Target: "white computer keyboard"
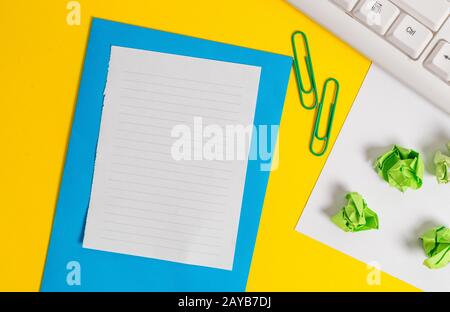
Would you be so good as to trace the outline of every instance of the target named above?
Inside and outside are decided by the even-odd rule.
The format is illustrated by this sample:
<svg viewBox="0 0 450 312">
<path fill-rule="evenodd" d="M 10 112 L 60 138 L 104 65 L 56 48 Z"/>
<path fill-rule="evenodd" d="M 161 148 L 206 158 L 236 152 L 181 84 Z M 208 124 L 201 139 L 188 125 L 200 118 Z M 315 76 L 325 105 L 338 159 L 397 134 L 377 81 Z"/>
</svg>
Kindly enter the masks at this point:
<svg viewBox="0 0 450 312">
<path fill-rule="evenodd" d="M 287 0 L 301 11 L 318 22 L 406 84 L 450 114 L 450 0 Z"/>
</svg>

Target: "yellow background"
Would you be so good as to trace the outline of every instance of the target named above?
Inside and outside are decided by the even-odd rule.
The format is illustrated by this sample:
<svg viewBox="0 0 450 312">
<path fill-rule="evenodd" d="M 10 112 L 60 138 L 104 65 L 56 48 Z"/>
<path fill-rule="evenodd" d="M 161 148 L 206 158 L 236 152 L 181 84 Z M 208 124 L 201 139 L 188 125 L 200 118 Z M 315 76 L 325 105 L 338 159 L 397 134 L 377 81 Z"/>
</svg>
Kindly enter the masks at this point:
<svg viewBox="0 0 450 312">
<path fill-rule="evenodd" d="M 0 36 L 2 44 L 0 51 L 0 165 L 0 290 L 15 291 L 35 291 L 39 290 L 68 140 L 91 20 L 92 16 L 290 55 L 290 34 L 300 28 L 308 33 L 319 85 L 331 74 L 340 80 L 342 88 L 333 136 L 334 141 L 370 65 L 369 61 L 281 0 L 159 0 L 81 0 L 81 26 L 69 26 L 66 22 L 68 0 L 37 1 L 19 0 L 0 0 Z M 279 137 L 279 169 L 271 174 L 259 232 L 247 289 L 251 291 L 336 290 L 370 291 L 415 290 L 410 286 L 383 273 L 380 286 L 370 286 L 366 281 L 369 271 L 366 265 L 293 231 L 296 223 L 325 161 L 326 157 L 316 158 L 310 155 L 307 147 L 312 125 L 312 113 L 300 108 L 294 76 L 291 76 Z"/>
</svg>

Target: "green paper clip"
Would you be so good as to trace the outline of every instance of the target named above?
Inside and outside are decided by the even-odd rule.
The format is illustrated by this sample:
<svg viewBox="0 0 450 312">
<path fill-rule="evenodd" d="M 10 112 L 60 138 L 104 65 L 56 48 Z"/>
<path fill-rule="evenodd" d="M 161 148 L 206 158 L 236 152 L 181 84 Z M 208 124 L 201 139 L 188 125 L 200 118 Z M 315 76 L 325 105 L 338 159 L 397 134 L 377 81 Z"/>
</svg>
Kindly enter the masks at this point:
<svg viewBox="0 0 450 312">
<path fill-rule="evenodd" d="M 308 40 L 305 33 L 297 31 L 293 33 L 291 38 L 292 42 L 294 57 L 294 70 L 297 82 L 300 100 L 301 104 L 305 109 L 310 110 L 316 108 L 318 99 L 317 90 L 314 74 L 313 66 L 309 48 Z M 305 89 L 301 75 L 299 62 L 298 59 L 297 49 L 295 39 L 299 35 L 303 38 L 304 49 L 306 53 L 305 60 L 306 68 L 308 73 L 310 85 L 309 90 Z M 310 94 L 313 93 L 314 98 L 314 102 L 312 106 L 307 106 L 304 102 L 303 94 Z"/>
<path fill-rule="evenodd" d="M 318 156 L 322 156 L 327 150 L 335 114 L 336 107 L 340 86 L 338 81 L 334 78 L 328 78 L 325 82 L 321 99 L 318 105 L 316 119 L 315 119 L 313 132 L 310 143 L 310 150 L 313 155 Z M 327 129 L 324 136 L 319 136 L 319 129 L 322 113 L 322 111 L 328 88 L 328 83 L 334 83 L 334 93 L 330 108 L 327 125 Z M 314 149 L 314 144 L 315 140 L 323 141 L 323 145 L 322 149 L 317 153 Z"/>
<path fill-rule="evenodd" d="M 311 153 L 316 156 L 323 156 L 327 150 L 333 123 L 340 87 L 338 80 L 334 78 L 329 78 L 325 81 L 320 101 L 318 101 L 318 96 L 317 87 L 315 79 L 313 65 L 307 37 L 305 33 L 301 31 L 295 31 L 291 38 L 294 56 L 294 70 L 296 77 L 300 101 L 303 108 L 310 110 L 317 108 L 316 117 L 315 116 L 314 126 L 309 148 Z M 329 83 L 334 83 L 334 93 L 332 102 L 330 108 L 327 127 L 325 134 L 322 137 L 319 133 L 319 129 L 323 107 L 327 92 Z M 306 53 L 305 60 L 306 67 L 310 83 L 310 89 L 305 88 L 301 74 L 296 44 L 295 40 L 297 36 L 301 36 L 304 45 L 304 49 Z M 312 93 L 314 97 L 314 101 L 313 105 L 309 106 L 304 103 L 304 94 L 310 94 Z M 323 141 L 323 148 L 319 151 L 314 150 L 314 141 Z"/>
</svg>

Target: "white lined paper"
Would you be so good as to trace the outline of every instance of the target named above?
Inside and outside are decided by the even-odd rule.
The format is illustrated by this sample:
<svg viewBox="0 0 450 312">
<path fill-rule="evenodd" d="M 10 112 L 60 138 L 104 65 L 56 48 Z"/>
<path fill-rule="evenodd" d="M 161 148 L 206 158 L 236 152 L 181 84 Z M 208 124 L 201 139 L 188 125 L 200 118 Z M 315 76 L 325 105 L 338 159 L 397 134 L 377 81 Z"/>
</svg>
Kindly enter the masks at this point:
<svg viewBox="0 0 450 312">
<path fill-rule="evenodd" d="M 83 244 L 87 248 L 231 270 L 232 268 L 247 165 L 247 161 L 175 161 L 170 154 L 171 147 L 176 138 L 171 137 L 171 129 L 178 124 L 193 126 L 194 117 L 202 117 L 204 124 L 227 125 L 253 125 L 260 74 L 260 67 L 112 46 L 95 166 L 91 196 Z"/>
</svg>

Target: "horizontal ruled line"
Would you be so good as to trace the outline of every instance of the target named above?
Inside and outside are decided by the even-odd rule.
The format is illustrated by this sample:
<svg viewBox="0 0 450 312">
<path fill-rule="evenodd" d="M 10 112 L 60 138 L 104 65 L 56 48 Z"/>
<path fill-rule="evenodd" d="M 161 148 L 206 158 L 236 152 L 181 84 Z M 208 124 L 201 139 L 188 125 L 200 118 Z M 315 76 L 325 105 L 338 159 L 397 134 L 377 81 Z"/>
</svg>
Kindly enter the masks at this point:
<svg viewBox="0 0 450 312">
<path fill-rule="evenodd" d="M 156 100 L 154 99 L 145 98 L 130 96 L 125 96 L 121 95 L 120 97 L 122 98 L 144 102 L 152 102 L 156 103 L 167 104 L 177 106 L 187 107 L 203 109 L 211 110 L 229 113 L 239 113 L 239 111 L 237 110 L 220 109 L 218 108 L 207 106 L 200 106 L 182 103 L 173 102 L 169 101 Z M 145 108 L 141 106 L 140 106 L 139 108 Z"/>
<path fill-rule="evenodd" d="M 140 131 L 131 130 L 123 129 L 114 129 L 118 132 L 122 132 L 125 133 L 134 134 L 150 136 L 153 136 L 165 138 L 170 138 L 172 137 L 168 134 L 166 135 L 155 133 L 146 132 Z"/>
<path fill-rule="evenodd" d="M 159 77 L 167 79 L 175 80 L 186 81 L 197 83 L 213 85 L 228 87 L 242 89 L 243 87 L 239 85 L 226 84 L 222 83 L 218 83 L 209 81 L 205 81 L 192 79 L 178 77 L 174 77 L 163 75 L 156 74 L 152 73 L 141 72 L 131 71 L 126 70 L 123 72 L 131 74 L 148 76 Z"/>
<path fill-rule="evenodd" d="M 147 218 L 139 216 L 135 216 L 126 214 L 121 214 L 109 212 L 105 211 L 104 213 L 106 214 L 115 216 L 132 218 L 141 220 L 142 219 L 157 222 L 171 224 L 185 226 L 197 228 L 203 228 L 217 231 L 221 230 L 215 227 L 209 227 L 204 225 L 198 224 L 192 225 L 194 224 L 189 224 L 178 222 L 163 220 L 152 218 Z"/>
<path fill-rule="evenodd" d="M 204 203 L 214 205 L 218 205 L 222 206 L 223 204 L 224 203 L 217 202 L 207 201 L 183 197 L 168 195 L 164 195 L 160 193 L 155 193 L 126 189 L 121 188 L 109 187 L 110 190 L 122 191 L 127 192 L 140 194 L 147 195 L 154 195 L 162 197 L 184 200 L 195 202 Z"/>
<path fill-rule="evenodd" d="M 186 90 L 191 91 L 202 92 L 209 93 L 218 94 L 236 97 L 240 97 L 242 95 L 238 94 L 219 91 L 216 91 L 201 89 L 187 87 L 174 85 L 167 84 L 154 82 L 129 79 L 123 79 L 123 81 L 134 83 L 138 83 L 147 85 L 151 85 L 164 87 L 171 88 Z"/>
<path fill-rule="evenodd" d="M 152 213 L 162 214 L 180 217 L 189 218 L 197 220 L 208 221 L 221 223 L 224 221 L 221 219 L 206 218 L 195 216 L 176 213 L 173 213 L 165 211 L 150 209 L 146 208 L 142 208 L 126 206 L 113 204 L 107 204 L 107 206 L 122 209 L 127 209 L 140 211 Z"/>
<path fill-rule="evenodd" d="M 138 107 L 131 105 L 123 104 L 120 106 L 127 107 L 136 109 L 153 110 L 151 111 L 161 112 L 186 116 L 186 113 L 171 110 L 167 110 L 153 107 Z M 194 114 L 199 117 L 206 118 L 222 120 L 232 122 L 237 124 L 238 120 L 229 118 L 220 117 L 218 116 L 206 115 L 202 113 L 198 113 L 200 114 Z M 189 117 L 193 117 L 190 114 Z M 141 115 L 144 116 L 149 116 L 147 115 Z"/>
<path fill-rule="evenodd" d="M 176 122 L 187 123 L 187 120 L 171 119 L 167 118 L 159 117 L 144 115 L 135 114 L 129 113 L 119 112 L 120 115 L 129 116 L 139 118 L 151 119 L 165 121 Z"/>
<path fill-rule="evenodd" d="M 164 206 L 171 207 L 176 207 L 182 209 L 197 211 L 204 212 L 214 213 L 218 214 L 222 214 L 225 212 L 221 211 L 213 210 L 196 208 L 175 204 L 169 204 L 155 201 L 130 198 L 121 196 L 112 195 L 109 197 L 113 198 L 135 202 L 148 203 Z"/>
<path fill-rule="evenodd" d="M 153 91 L 142 89 L 129 88 L 125 87 L 121 87 L 121 89 L 136 92 L 140 92 L 154 94 L 168 96 L 176 97 L 195 100 L 202 101 L 220 103 L 222 103 L 230 105 L 240 106 L 240 103 L 233 102 L 221 100 L 212 99 L 208 98 L 202 98 L 190 96 L 176 94 L 163 92 Z"/>
<path fill-rule="evenodd" d="M 158 171 L 163 172 L 169 172 L 186 176 L 196 176 L 205 178 L 210 179 L 217 180 L 221 181 L 230 179 L 230 177 L 220 177 L 203 174 L 194 173 L 188 172 L 181 172 L 177 170 L 163 169 L 158 168 L 139 165 L 133 164 L 121 163 L 117 162 L 113 162 L 113 165 L 125 166 L 130 167 L 141 169 L 145 169 Z"/>
<path fill-rule="evenodd" d="M 185 192 L 200 194 L 210 196 L 214 196 L 227 197 L 227 195 L 214 193 L 215 194 L 204 192 L 196 191 L 184 188 L 185 189 L 180 188 L 176 188 L 167 186 L 163 186 L 154 184 L 135 182 L 137 181 L 132 181 L 117 179 L 113 179 L 109 178 L 109 181 L 118 183 L 131 184 L 139 185 L 144 186 L 150 186 L 152 187 L 165 189 L 178 191 Z"/>
<path fill-rule="evenodd" d="M 118 222 L 109 220 L 105 220 L 106 223 L 116 224 L 119 225 L 126 226 L 143 228 L 148 229 L 155 230 L 163 232 L 171 232 L 186 235 L 188 235 L 200 237 L 206 237 L 216 239 L 222 239 L 218 236 L 211 235 L 205 234 L 199 234 L 182 231 L 175 230 L 171 229 L 154 227 L 154 226 L 145 225 L 131 224 L 122 222 Z"/>
<path fill-rule="evenodd" d="M 147 124 L 140 123 L 128 121 L 119 121 L 120 124 L 128 124 L 136 126 L 142 126 L 148 128 L 156 128 L 170 130 L 173 128 L 171 127 L 166 127 L 157 125 Z"/>
<path fill-rule="evenodd" d="M 204 252 L 189 250 L 182 249 L 178 248 L 174 248 L 165 246 L 158 245 L 142 242 L 133 241 L 120 239 L 113 238 L 106 236 L 100 236 L 101 239 L 107 240 L 133 244 L 146 245 L 160 248 L 167 249 L 177 250 L 178 251 L 190 253 L 200 253 L 215 256 L 217 256 L 217 254 Z"/>
<path fill-rule="evenodd" d="M 227 189 L 227 187 L 224 187 L 220 185 L 201 183 L 196 182 L 194 183 L 190 181 L 176 179 L 172 179 L 160 177 L 156 177 L 142 174 L 133 173 L 115 170 L 111 170 L 112 172 L 120 174 L 130 175 L 134 176 L 147 177 L 155 179 L 159 179 L 162 180 L 180 182 L 180 183 L 195 184 L 210 187 L 222 189 Z"/>
<path fill-rule="evenodd" d="M 177 163 L 176 161 L 169 161 L 157 159 L 143 157 L 127 155 L 121 155 L 115 154 L 112 156 L 130 158 L 144 160 L 152 161 L 170 164 L 172 165 L 185 166 L 185 165 L 181 163 Z M 203 169 L 220 171 L 227 172 L 232 172 L 231 170 L 222 168 L 215 168 L 195 165 L 193 160 L 189 160 L 189 166 L 192 167 Z"/>
<path fill-rule="evenodd" d="M 120 149 L 124 149 L 136 151 L 140 152 L 153 153 L 161 155 L 164 155 L 170 157 L 170 154 L 159 151 L 144 149 L 142 149 L 131 147 L 119 145 L 115 145 L 112 147 Z"/>
<path fill-rule="evenodd" d="M 144 140 L 140 140 L 129 138 L 119 137 L 115 136 L 114 139 L 127 141 L 128 142 L 141 143 L 154 145 L 165 146 L 172 146 L 172 144 L 168 143 L 153 142 Z"/>
<path fill-rule="evenodd" d="M 168 238 L 160 236 L 147 234 L 138 233 L 125 231 L 121 231 L 110 229 L 102 229 L 100 230 L 104 231 L 121 234 L 132 235 L 142 237 L 149 237 L 163 240 L 170 241 L 187 244 L 192 244 L 210 247 L 221 247 L 220 245 L 216 245 L 203 243 L 195 242 L 188 242 L 180 240 Z"/>
</svg>

